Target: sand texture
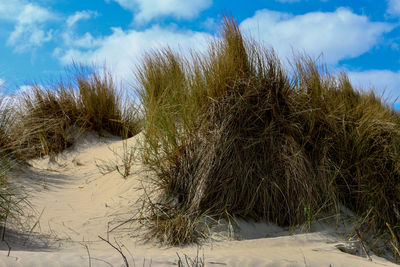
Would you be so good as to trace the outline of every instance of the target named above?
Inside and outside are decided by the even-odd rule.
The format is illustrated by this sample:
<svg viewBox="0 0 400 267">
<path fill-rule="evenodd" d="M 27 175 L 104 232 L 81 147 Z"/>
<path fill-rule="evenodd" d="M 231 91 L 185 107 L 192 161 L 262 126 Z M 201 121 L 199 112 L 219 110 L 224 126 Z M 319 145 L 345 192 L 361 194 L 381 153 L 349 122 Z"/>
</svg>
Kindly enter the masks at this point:
<svg viewBox="0 0 400 267">
<path fill-rule="evenodd" d="M 138 188 L 146 175 L 139 161 L 135 162 L 132 167 L 132 174 L 125 179 L 112 167 L 122 162 L 118 155 L 123 154 L 123 141 L 113 137 L 101 138 L 91 134 L 86 134 L 74 146 L 56 157 L 33 160 L 30 167 L 25 167 L 15 171 L 10 178 L 15 184 L 22 185 L 29 196 L 29 205 L 25 205 L 20 224 L 11 222 L 5 237 L 11 248 L 9 257 L 6 242 L 0 242 L 0 266 L 124 266 L 124 261 L 120 254 L 108 244 L 100 239 L 99 235 L 115 245 L 119 244 L 130 266 L 171 266 L 178 265 L 179 256 L 185 264 L 198 256 L 207 266 L 368 266 L 398 266 L 384 259 L 371 254 L 372 261 L 368 260 L 363 253 L 357 240 L 349 242 L 341 232 L 329 226 L 319 226 L 317 230 L 306 233 L 293 234 L 284 229 L 270 224 L 238 222 L 240 229 L 232 236 L 227 235 L 225 227 L 214 231 L 212 240 L 204 242 L 201 247 L 195 245 L 181 248 L 171 247 L 164 247 L 151 243 L 144 244 L 139 238 L 141 233 L 134 230 L 135 221 L 120 225 L 133 216 L 133 207 L 142 192 Z M 128 145 L 134 145 L 141 135 L 128 140 Z M 24 227 L 25 234 L 17 233 Z M 339 247 L 350 253 L 342 252 Z"/>
</svg>

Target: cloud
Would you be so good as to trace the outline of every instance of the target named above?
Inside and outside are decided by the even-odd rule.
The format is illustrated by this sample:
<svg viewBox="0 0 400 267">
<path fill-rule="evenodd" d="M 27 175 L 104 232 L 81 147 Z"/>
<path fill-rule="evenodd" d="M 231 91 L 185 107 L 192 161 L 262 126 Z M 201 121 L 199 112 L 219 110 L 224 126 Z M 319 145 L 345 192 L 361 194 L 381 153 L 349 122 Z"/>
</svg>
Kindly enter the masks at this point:
<svg viewBox="0 0 400 267">
<path fill-rule="evenodd" d="M 47 9 L 38 5 L 24 1 L 14 0 L 2 0 L 0 3 L 0 20 L 4 20 L 14 24 L 14 29 L 9 36 L 6 45 L 13 46 L 17 52 L 21 52 L 27 50 L 28 48 L 41 46 L 44 43 L 52 39 L 52 30 L 45 30 L 44 24 L 50 20 L 55 19 L 55 15 Z"/>
<path fill-rule="evenodd" d="M 135 13 L 135 22 L 140 23 L 144 23 L 148 22 L 153 19 L 162 16 L 172 16 L 179 19 L 189 19 L 195 17 L 203 10 L 211 6 L 213 0 L 145 0 L 113 0 L 119 3 L 122 7 Z"/>
<path fill-rule="evenodd" d="M 0 78 L 0 89 L 4 84 L 5 82 L 6 81 Z"/>
<path fill-rule="evenodd" d="M 101 39 L 97 39 L 90 34 L 91 33 L 86 32 L 84 35 L 71 39 L 70 40 L 72 46 L 80 48 L 84 48 L 88 49 L 97 47 L 101 45 Z M 72 36 L 68 37 L 71 38 L 71 37 Z"/>
<path fill-rule="evenodd" d="M 400 71 L 394 72 L 390 70 L 366 70 L 368 71 L 356 72 L 347 72 L 348 75 L 353 85 L 364 90 L 369 90 L 373 89 L 378 96 L 382 96 L 384 93 L 384 97 L 388 97 L 389 101 L 393 101 L 400 96 Z M 400 102 L 399 98 L 396 102 Z"/>
<path fill-rule="evenodd" d="M 250 32 L 252 36 L 268 45 L 272 45 L 277 51 L 281 58 L 287 57 L 291 58 L 293 49 L 300 52 L 304 51 L 314 57 L 324 53 L 324 59 L 326 63 L 336 65 L 341 59 L 354 58 L 368 51 L 374 46 L 378 44 L 384 33 L 391 31 L 394 26 L 388 23 L 372 22 L 365 16 L 354 14 L 351 10 L 344 8 L 340 8 L 333 12 L 313 12 L 295 16 L 287 13 L 271 11 L 266 9 L 257 11 L 254 16 L 243 21 L 240 25 L 241 29 L 245 32 Z"/>
<path fill-rule="evenodd" d="M 400 0 L 389 0 L 388 3 L 387 13 L 396 16 L 400 16 Z"/>
<path fill-rule="evenodd" d="M 64 31 L 61 36 L 62 36 L 65 45 L 70 47 L 83 48 L 93 48 L 97 46 L 97 40 L 93 37 L 91 33 L 87 32 L 81 36 L 76 36 L 74 30 L 79 21 L 86 20 L 96 17 L 99 15 L 96 11 L 87 10 L 83 11 L 78 11 L 74 14 L 68 17 L 66 21 L 66 27 Z"/>
<path fill-rule="evenodd" d="M 42 45 L 42 44 L 51 40 L 53 35 L 52 34 L 52 29 L 46 32 L 34 25 L 16 25 L 14 30 L 9 37 L 7 41 L 7 45 L 13 46 L 15 47 L 15 51 L 19 52 L 23 52 L 33 47 L 38 47 Z"/>
<path fill-rule="evenodd" d="M 82 20 L 86 20 L 90 19 L 99 15 L 96 11 L 86 10 L 84 11 L 79 11 L 75 12 L 75 14 L 68 17 L 66 23 L 69 28 L 73 27 L 78 21 Z"/>
<path fill-rule="evenodd" d="M 212 37 L 209 34 L 191 31 L 180 31 L 174 28 L 163 28 L 156 25 L 143 31 L 138 31 L 132 30 L 128 31 L 124 31 L 120 28 L 113 28 L 113 32 L 110 36 L 99 38 L 95 40 L 97 47 L 93 49 L 84 50 L 73 47 L 65 50 L 61 49 L 57 49 L 54 54 L 65 65 L 70 64 L 72 59 L 83 62 L 101 64 L 106 63 L 115 74 L 120 78 L 132 81 L 133 75 L 132 71 L 139 62 L 145 51 L 149 51 L 149 49 L 169 46 L 173 49 L 178 49 L 184 53 L 188 54 L 191 49 L 203 51 L 207 50 L 207 39 Z"/>
<path fill-rule="evenodd" d="M 17 0 L 11 1 L 13 0 L 3 0 L 1 1 L 0 2 L 0 19 L 3 20 L 14 21 L 20 12 L 23 6 L 23 3 Z"/>
<path fill-rule="evenodd" d="M 256 38 L 274 47 L 282 59 L 286 57 L 292 58 L 292 49 L 304 50 L 312 56 L 317 56 L 324 51 L 324 59 L 328 64 L 336 66 L 341 59 L 356 57 L 366 52 L 379 42 L 385 32 L 389 32 L 393 27 L 390 23 L 372 22 L 366 17 L 355 14 L 348 9 L 340 8 L 333 12 L 314 12 L 296 16 L 286 13 L 263 10 L 258 11 L 254 16 L 243 21 L 240 25 L 245 34 L 249 32 Z M 175 27 L 163 27 L 155 25 L 143 31 L 131 30 L 124 31 L 120 28 L 113 28 L 112 35 L 96 38 L 88 33 L 75 40 L 69 46 L 57 48 L 54 52 L 54 56 L 58 58 L 62 64 L 69 65 L 72 59 L 87 63 L 106 64 L 110 67 L 111 71 L 121 78 L 132 81 L 133 77 L 132 71 L 139 62 L 144 52 L 150 49 L 169 46 L 174 49 L 179 49 L 187 55 L 191 49 L 195 50 L 206 51 L 208 42 L 213 36 L 204 32 L 188 31 L 182 31 Z M 388 84 L 376 83 L 377 88 L 394 88 L 395 81 Z M 365 81 L 365 77 L 359 78 L 363 74 L 354 72 L 350 76 L 356 81 Z M 379 72 L 371 82 L 379 81 Z M 373 71 L 368 76 L 377 72 Z"/>
</svg>

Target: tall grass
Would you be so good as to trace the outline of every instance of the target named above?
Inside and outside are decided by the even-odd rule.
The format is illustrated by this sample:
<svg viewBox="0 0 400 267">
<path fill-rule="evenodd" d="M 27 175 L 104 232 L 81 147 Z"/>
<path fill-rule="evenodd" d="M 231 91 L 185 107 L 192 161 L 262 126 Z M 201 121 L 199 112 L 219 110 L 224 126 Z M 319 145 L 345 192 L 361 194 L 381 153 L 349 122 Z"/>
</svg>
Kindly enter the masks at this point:
<svg viewBox="0 0 400 267">
<path fill-rule="evenodd" d="M 114 135 L 120 136 L 125 139 L 134 135 L 140 131 L 141 123 L 137 110 L 133 103 L 133 99 L 126 97 L 122 90 L 118 89 L 112 78 L 112 74 L 103 69 L 103 73 L 92 68 L 76 65 L 66 73 L 67 75 L 51 85 L 46 86 L 33 84 L 29 91 L 14 96 L 0 98 L 0 228 L 1 240 L 3 239 L 6 228 L 7 220 L 18 215 L 21 211 L 19 203 L 24 200 L 24 196 L 17 187 L 8 181 L 8 172 L 17 164 L 24 163 L 33 158 L 58 153 L 71 146 L 83 131 L 94 131 L 100 134 L 107 132 Z"/>
<path fill-rule="evenodd" d="M 3 241 L 6 228 L 7 220 L 14 219 L 20 213 L 19 204 L 23 199 L 23 198 L 8 181 L 9 170 L 15 165 L 14 156 L 15 152 L 12 148 L 12 134 L 11 130 L 15 120 L 15 114 L 12 101 L 11 101 L 3 96 L 0 99 L 0 240 Z"/>
<path fill-rule="evenodd" d="M 18 122 L 14 128 L 15 144 L 18 148 L 20 158 L 25 159 L 57 153 L 62 151 L 73 144 L 78 134 L 84 131 L 95 131 L 101 134 L 105 131 L 124 138 L 133 136 L 139 131 L 140 125 L 136 110 L 130 106 L 129 100 L 123 103 L 123 94 L 116 86 L 110 73 L 105 70 L 101 72 L 81 66 L 75 65 L 68 75 L 67 81 L 61 79 L 52 86 L 33 85 L 30 91 L 23 94 L 17 98 L 21 106 L 18 110 Z"/>
<path fill-rule="evenodd" d="M 139 92 L 145 118 L 143 153 L 143 161 L 155 173 L 156 197 L 147 192 L 144 201 L 149 217 L 144 217 L 150 237 L 173 245 L 193 242 L 205 236 L 204 217 L 216 219 L 234 217 L 271 221 L 283 226 L 301 224 L 310 219 L 337 213 L 341 204 L 363 217 L 371 229 L 378 231 L 384 230 L 386 222 L 393 223 L 395 231 L 399 231 L 400 171 L 400 131 L 399 116 L 372 93 L 355 91 L 345 73 L 335 76 L 328 73 L 325 68 L 306 56 L 298 56 L 293 63 L 293 69 L 289 70 L 283 66 L 273 50 L 267 49 L 242 35 L 236 22 L 231 17 L 224 17 L 220 38 L 210 42 L 207 54 L 194 54 L 189 60 L 169 49 L 154 51 L 147 54 L 138 70 Z"/>
<path fill-rule="evenodd" d="M 66 73 L 65 77 L 47 86 L 33 84 L 29 91 L 13 96 L 0 96 L 0 240 L 3 242 L 8 222 L 13 219 L 12 223 L 16 222 L 17 217 L 22 214 L 20 202 L 25 201 L 25 195 L 15 183 L 9 182 L 8 178 L 10 170 L 19 164 L 27 163 L 27 160 L 45 155 L 52 155 L 62 151 L 72 145 L 80 134 L 85 131 L 95 131 L 101 135 L 106 132 L 119 136 L 125 139 L 138 133 L 142 125 L 136 108 L 133 104 L 133 99 L 124 94 L 122 90 L 117 87 L 112 78 L 112 74 L 104 69 L 102 73 L 93 68 L 76 65 Z"/>
</svg>

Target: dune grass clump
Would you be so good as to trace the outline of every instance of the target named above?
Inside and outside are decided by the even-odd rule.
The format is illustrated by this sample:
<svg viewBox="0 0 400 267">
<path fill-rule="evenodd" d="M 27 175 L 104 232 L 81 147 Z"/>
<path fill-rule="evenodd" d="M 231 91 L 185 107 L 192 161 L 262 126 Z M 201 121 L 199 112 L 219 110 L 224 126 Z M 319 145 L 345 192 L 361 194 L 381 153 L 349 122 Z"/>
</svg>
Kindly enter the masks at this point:
<svg viewBox="0 0 400 267">
<path fill-rule="evenodd" d="M 23 197 L 11 186 L 8 180 L 8 175 L 10 170 L 15 164 L 14 152 L 11 145 L 12 139 L 12 134 L 10 131 L 15 119 L 15 112 L 12 101 L 8 101 L 4 96 L 0 98 L 0 240 L 3 241 L 6 228 L 7 220 L 14 218 L 20 213 L 19 203 L 23 201 Z"/>
<path fill-rule="evenodd" d="M 52 86 L 33 85 L 30 91 L 24 93 L 18 97 L 21 107 L 18 111 L 18 122 L 14 128 L 15 146 L 19 147 L 19 156 L 24 159 L 57 153 L 62 151 L 73 144 L 78 134 L 84 131 L 91 130 L 101 134 L 105 131 L 121 137 L 131 137 L 139 131 L 139 120 L 133 108 L 129 106 L 129 100 L 125 105 L 122 101 L 123 96 L 117 88 L 110 73 L 106 71 L 100 73 L 91 69 L 79 66 L 74 66 L 72 75 L 66 82 L 61 80 Z"/>
<path fill-rule="evenodd" d="M 294 61 L 292 70 L 287 71 L 273 51 L 245 38 L 233 18 L 225 17 L 220 38 L 211 42 L 207 54 L 194 54 L 190 60 L 169 49 L 154 51 L 145 56 L 137 74 L 140 83 L 139 92 L 145 115 L 143 151 L 143 162 L 156 174 L 152 180 L 156 186 L 155 196 L 146 191 L 144 202 L 149 216 L 144 218 L 150 237 L 172 245 L 194 242 L 206 235 L 206 218 L 217 219 L 235 217 L 274 222 L 281 226 L 295 225 L 338 213 L 342 204 L 360 216 L 375 231 L 384 230 L 387 221 L 399 232 L 400 174 L 400 116 L 373 94 L 354 90 L 345 73 L 334 76 L 308 57 L 300 56 Z"/>
<path fill-rule="evenodd" d="M 25 158 L 32 158 L 59 152 L 73 144 L 73 131 L 79 129 L 83 122 L 79 113 L 76 100 L 73 91 L 63 85 L 57 88 L 47 88 L 37 85 L 33 85 L 30 93 L 24 93 L 19 99 L 22 106 L 18 113 L 19 120 L 15 131 L 17 136 L 16 145 L 20 147 L 22 152 L 20 157 Z M 77 125 L 76 129 L 72 128 Z"/>
<path fill-rule="evenodd" d="M 102 74 L 95 72 L 86 73 L 86 71 L 81 69 L 76 76 L 78 108 L 83 116 L 83 120 L 86 124 L 85 128 L 99 132 L 106 131 L 114 135 L 123 137 L 130 137 L 139 132 L 139 124 L 137 114 L 129 97 L 121 92 L 117 87 L 110 72 L 104 70 Z"/>
</svg>

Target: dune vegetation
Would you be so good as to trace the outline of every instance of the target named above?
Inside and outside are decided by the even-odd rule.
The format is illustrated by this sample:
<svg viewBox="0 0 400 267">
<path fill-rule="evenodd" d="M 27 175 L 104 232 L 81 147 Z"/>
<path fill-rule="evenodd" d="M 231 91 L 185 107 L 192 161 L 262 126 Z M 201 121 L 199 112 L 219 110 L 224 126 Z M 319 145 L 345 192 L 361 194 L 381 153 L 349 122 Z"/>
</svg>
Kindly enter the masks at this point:
<svg viewBox="0 0 400 267">
<path fill-rule="evenodd" d="M 23 200 L 23 196 L 19 195 L 13 186 L 7 181 L 7 176 L 11 168 L 15 166 L 15 163 L 12 156 L 13 152 L 10 148 L 11 136 L 10 128 L 9 126 L 13 124 L 15 117 L 12 107 L 6 99 L 0 97 L 0 236 L 1 234 L 0 240 L 3 240 L 5 231 L 5 224 L 8 218 L 15 218 L 20 212 L 19 203 Z"/>
<path fill-rule="evenodd" d="M 19 107 L 15 110 L 17 118 L 13 126 L 12 135 L 12 145 L 17 153 L 17 157 L 24 160 L 45 155 L 49 155 L 60 152 L 72 145 L 79 134 L 85 131 L 94 131 L 101 134 L 105 132 L 126 138 L 135 135 L 139 130 L 139 123 L 137 119 L 136 112 L 129 101 L 123 102 L 124 95 L 117 87 L 113 80 L 111 73 L 105 70 L 101 73 L 94 68 L 74 65 L 72 69 L 67 71 L 65 81 L 62 79 L 49 86 L 37 85 L 31 86 L 31 90 L 18 95 L 15 101 Z"/>
<path fill-rule="evenodd" d="M 1 99 L 0 126 L 0 160 L 1 164 L 0 175 L 0 225 L 5 225 L 6 219 L 19 210 L 18 204 L 24 197 L 17 194 L 16 190 L 12 190 L 7 180 L 7 174 L 11 167 L 28 164 L 29 159 L 45 156 L 52 156 L 73 145 L 81 133 L 89 131 L 96 132 L 100 135 L 107 133 L 124 138 L 128 138 L 138 133 L 141 127 L 141 121 L 131 99 L 127 98 L 122 90 L 118 89 L 110 73 L 105 68 L 102 72 L 93 67 L 86 67 L 76 64 L 71 69 L 67 70 L 65 76 L 46 86 L 34 84 L 29 90 L 11 97 L 5 97 Z"/>
<path fill-rule="evenodd" d="M 0 221 L 4 221 L 11 210 L 10 199 L 6 172 L 14 164 L 27 164 L 29 159 L 58 153 L 73 145 L 79 134 L 86 131 L 94 131 L 100 134 L 107 132 L 127 139 L 142 130 L 143 136 L 140 151 L 143 164 L 153 173 L 149 177 L 152 186 L 144 189 L 143 204 L 139 220 L 145 228 L 149 239 L 155 239 L 165 244 L 178 245 L 196 242 L 206 237 L 211 223 L 220 219 L 239 218 L 273 222 L 280 226 L 293 226 L 340 214 L 342 205 L 364 219 L 362 227 L 375 233 L 388 233 L 388 224 L 396 237 L 400 231 L 400 116 L 375 93 L 355 90 L 345 73 L 330 74 L 323 65 L 304 55 L 297 55 L 289 68 L 281 62 L 274 51 L 244 36 L 233 18 L 225 17 L 222 23 L 220 36 L 209 42 L 208 52 L 204 54 L 193 52 L 189 58 L 168 48 L 147 52 L 136 72 L 137 85 L 134 91 L 140 101 L 140 107 L 134 106 L 135 100 L 124 95 L 117 87 L 110 73 L 76 65 L 67 76 L 50 86 L 34 85 L 31 91 L 16 96 L 11 102 L 3 101 L 0 116 L 0 153 L 2 166 L 0 172 Z"/>
<path fill-rule="evenodd" d="M 365 220 L 363 226 L 376 233 L 387 230 L 387 222 L 397 234 L 399 230 L 400 176 L 400 116 L 372 92 L 356 91 L 344 72 L 333 76 L 324 67 L 306 56 L 297 56 L 291 63 L 292 68 L 285 67 L 273 51 L 243 36 L 234 18 L 225 17 L 219 38 L 212 41 L 206 54 L 194 53 L 188 58 L 168 48 L 147 53 L 138 69 L 139 92 L 145 121 L 144 128 L 143 162 L 156 174 L 152 181 L 155 186 L 154 193 L 148 189 L 144 197 L 145 211 L 142 219 L 149 237 L 171 245 L 177 245 L 194 242 L 207 235 L 208 223 L 219 219 L 239 218 L 270 221 L 284 227 L 297 225 L 340 213 L 341 204 Z"/>
</svg>

